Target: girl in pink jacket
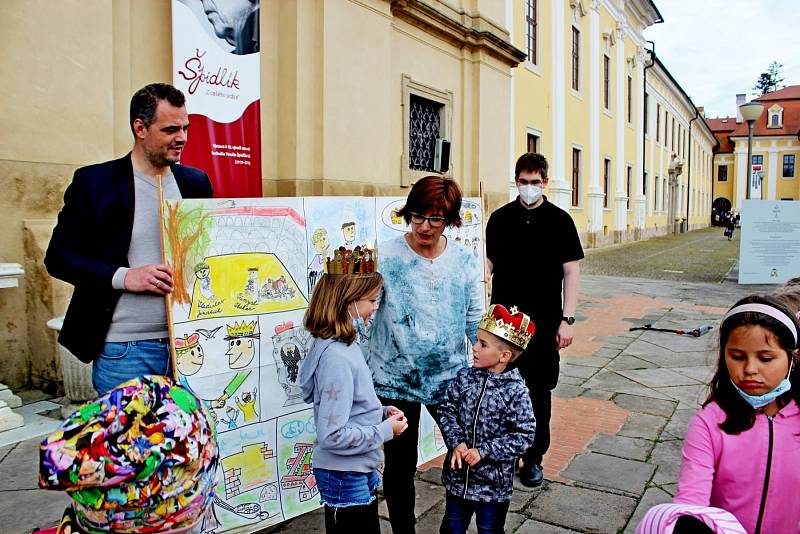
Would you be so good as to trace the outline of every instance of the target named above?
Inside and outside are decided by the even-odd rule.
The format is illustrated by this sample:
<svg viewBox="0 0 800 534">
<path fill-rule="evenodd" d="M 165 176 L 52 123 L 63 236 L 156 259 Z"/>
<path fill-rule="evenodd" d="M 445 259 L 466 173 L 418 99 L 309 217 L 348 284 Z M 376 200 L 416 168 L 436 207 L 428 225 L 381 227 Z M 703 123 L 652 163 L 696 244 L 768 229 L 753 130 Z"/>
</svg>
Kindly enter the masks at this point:
<svg viewBox="0 0 800 534">
<path fill-rule="evenodd" d="M 717 370 L 710 384 L 711 392 L 703 407 L 690 422 L 685 439 L 678 488 L 672 504 L 660 505 L 647 512 L 636 533 L 672 533 L 694 524 L 698 532 L 746 532 L 750 534 L 800 533 L 800 378 L 796 371 L 799 324 L 794 314 L 773 297 L 750 296 L 740 301 L 726 313 L 720 327 L 720 350 Z"/>
</svg>

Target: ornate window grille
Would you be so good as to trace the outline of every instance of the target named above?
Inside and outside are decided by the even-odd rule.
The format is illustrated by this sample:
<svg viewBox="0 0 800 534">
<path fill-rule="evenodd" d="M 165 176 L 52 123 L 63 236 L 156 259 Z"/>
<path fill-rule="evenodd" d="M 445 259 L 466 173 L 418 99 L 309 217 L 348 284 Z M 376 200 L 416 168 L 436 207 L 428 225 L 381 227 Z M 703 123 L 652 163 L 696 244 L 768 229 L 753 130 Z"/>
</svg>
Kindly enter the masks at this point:
<svg viewBox="0 0 800 534">
<path fill-rule="evenodd" d="M 433 171 L 434 155 L 436 143 L 436 139 L 440 137 L 441 127 L 441 111 L 443 104 L 412 94 L 410 98 L 409 152 L 409 167 L 416 170 Z"/>
</svg>

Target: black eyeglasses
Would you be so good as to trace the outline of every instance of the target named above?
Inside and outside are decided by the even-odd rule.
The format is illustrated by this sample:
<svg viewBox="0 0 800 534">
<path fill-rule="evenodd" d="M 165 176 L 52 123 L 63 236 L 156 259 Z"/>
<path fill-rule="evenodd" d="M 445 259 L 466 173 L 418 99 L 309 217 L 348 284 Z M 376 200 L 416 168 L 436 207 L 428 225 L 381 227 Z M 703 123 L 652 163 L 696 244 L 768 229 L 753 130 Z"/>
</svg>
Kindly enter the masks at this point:
<svg viewBox="0 0 800 534">
<path fill-rule="evenodd" d="M 444 217 L 437 216 L 427 217 L 417 213 L 411 213 L 410 218 L 412 223 L 421 225 L 427 220 L 431 228 L 437 228 L 441 227 L 445 224 L 446 220 Z"/>
</svg>

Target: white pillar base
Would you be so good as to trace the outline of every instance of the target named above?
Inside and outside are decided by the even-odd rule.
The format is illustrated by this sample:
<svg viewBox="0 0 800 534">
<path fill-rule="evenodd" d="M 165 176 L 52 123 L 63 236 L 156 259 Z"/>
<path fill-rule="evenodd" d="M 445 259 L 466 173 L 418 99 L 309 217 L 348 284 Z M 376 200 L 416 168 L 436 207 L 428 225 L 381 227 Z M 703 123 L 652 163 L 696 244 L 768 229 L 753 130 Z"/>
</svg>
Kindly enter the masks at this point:
<svg viewBox="0 0 800 534">
<path fill-rule="evenodd" d="M 4 384 L 0 384 L 0 401 L 4 401 L 10 408 L 16 408 L 21 406 L 22 404 L 20 397 L 14 395 L 12 391 Z"/>
<path fill-rule="evenodd" d="M 571 200 L 572 190 L 566 182 L 562 180 L 554 180 L 549 185 L 548 190 L 548 200 L 559 207 L 568 212 L 571 205 Z"/>
<path fill-rule="evenodd" d="M 25 424 L 22 416 L 16 413 L 14 413 L 5 401 L 0 401 L 0 432 L 21 427 Z"/>
</svg>

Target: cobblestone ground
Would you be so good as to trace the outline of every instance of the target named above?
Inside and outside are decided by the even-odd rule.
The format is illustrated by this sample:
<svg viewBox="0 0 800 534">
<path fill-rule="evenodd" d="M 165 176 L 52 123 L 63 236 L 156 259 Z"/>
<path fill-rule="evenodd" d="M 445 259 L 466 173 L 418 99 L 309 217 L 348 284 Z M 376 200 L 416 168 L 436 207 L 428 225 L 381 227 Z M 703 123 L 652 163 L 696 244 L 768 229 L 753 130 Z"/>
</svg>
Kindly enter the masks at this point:
<svg viewBox="0 0 800 534">
<path fill-rule="evenodd" d="M 680 453 L 687 424 L 707 393 L 707 384 L 716 363 L 716 324 L 729 306 L 748 292 L 772 288 L 739 286 L 732 282 L 705 284 L 586 275 L 582 280 L 576 328 L 576 342 L 562 353 L 560 380 L 554 393 L 551 449 L 544 459 L 545 483 L 532 491 L 515 480 L 515 491 L 505 530 L 515 534 L 592 532 L 597 533 L 633 533 L 643 513 L 653 505 L 669 501 L 674 494 L 680 465 Z M 417 533 L 437 533 L 444 509 L 444 494 L 437 466 L 417 473 Z M 276 528 L 273 532 L 325 532 L 320 512 L 301 517 Z M 646 324 L 661 328 L 692 329 L 707 323 L 715 327 L 709 334 L 697 337 L 628 329 Z M 390 532 L 385 506 L 381 504 L 383 532 Z"/>
<path fill-rule="evenodd" d="M 682 234 L 662 236 L 644 241 L 597 249 L 587 250 L 587 256 L 581 264 L 581 272 L 591 274 L 646 278 L 651 279 L 718 283 L 726 277 L 738 261 L 740 232 L 738 228 L 732 241 L 724 237 L 722 227 L 711 227 Z"/>
<path fill-rule="evenodd" d="M 726 275 L 736 258 L 736 242 L 727 243 L 717 228 L 662 239 L 660 249 L 647 242 L 589 254 L 583 270 L 574 344 L 562 353 L 560 381 L 554 392 L 551 448 L 544 460 L 545 483 L 532 491 L 515 481 L 515 493 L 506 524 L 506 532 L 519 534 L 588 532 L 603 533 L 633 533 L 641 515 L 652 505 L 670 500 L 675 491 L 683 437 L 690 418 L 706 395 L 707 384 L 716 362 L 716 327 L 722 314 L 734 301 L 748 293 L 772 288 L 739 286 Z M 65 496 L 36 489 L 37 439 L 0 448 L 0 532 L 22 532 L 54 522 L 64 508 Z M 416 514 L 419 534 L 436 533 L 445 507 L 439 469 L 434 462 L 418 473 Z M 325 532 L 322 514 L 317 511 L 262 531 L 302 533 Z M 628 329 L 646 324 L 662 328 L 692 329 L 708 323 L 715 328 L 700 338 L 657 332 Z M 681 275 L 694 280 L 714 280 L 711 284 L 668 280 L 679 273 L 661 274 L 649 261 L 684 271 Z M 650 272 L 654 279 L 586 275 L 606 265 L 609 270 L 615 261 L 614 272 L 644 277 Z M 385 504 L 380 504 L 383 532 L 390 532 Z M 709 259 L 705 270 L 688 259 L 680 260 L 683 256 Z"/>
</svg>

